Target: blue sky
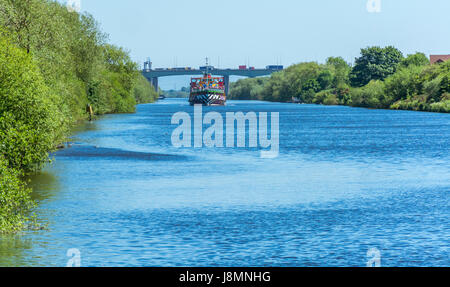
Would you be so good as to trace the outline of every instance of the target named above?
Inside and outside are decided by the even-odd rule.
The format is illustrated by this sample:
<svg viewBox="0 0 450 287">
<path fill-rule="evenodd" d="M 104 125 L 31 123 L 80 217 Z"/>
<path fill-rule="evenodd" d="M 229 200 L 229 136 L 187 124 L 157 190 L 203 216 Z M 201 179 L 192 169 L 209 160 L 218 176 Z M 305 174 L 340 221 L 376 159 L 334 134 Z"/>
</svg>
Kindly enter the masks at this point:
<svg viewBox="0 0 450 287">
<path fill-rule="evenodd" d="M 184 66 L 196 67 L 203 64 L 205 56 L 210 57 L 212 64 L 218 66 L 220 56 L 220 66 L 229 68 L 248 63 L 252 66 L 260 67 L 281 62 L 285 66 L 304 61 L 313 61 L 324 62 L 328 56 L 341 56 L 351 63 L 358 56 L 360 48 L 372 45 L 394 45 L 406 54 L 420 51 L 429 54 L 439 53 L 450 54 L 450 0 L 381 0 L 381 13 L 369 13 L 366 7 L 368 0 L 220 0 L 201 1 L 197 0 L 81 0 L 82 11 L 90 12 L 99 21 L 104 32 L 109 33 L 111 42 L 129 49 L 134 60 L 140 63 L 150 56 L 155 67 Z"/>
</svg>

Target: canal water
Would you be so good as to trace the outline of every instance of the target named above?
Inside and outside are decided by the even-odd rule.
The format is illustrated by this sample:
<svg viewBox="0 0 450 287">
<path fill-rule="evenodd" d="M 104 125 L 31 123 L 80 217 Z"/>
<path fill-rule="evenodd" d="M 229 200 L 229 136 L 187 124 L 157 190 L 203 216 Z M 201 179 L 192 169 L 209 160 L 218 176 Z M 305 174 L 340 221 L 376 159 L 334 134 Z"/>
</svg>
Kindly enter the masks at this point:
<svg viewBox="0 0 450 287">
<path fill-rule="evenodd" d="M 136 114 L 108 115 L 93 123 L 87 123 L 73 132 L 73 147 L 54 153 L 54 163 L 32 179 L 35 199 L 40 203 L 37 212 L 38 219 L 48 227 L 44 230 L 0 238 L 0 266 L 65 266 L 71 258 L 66 251 L 78 248 L 82 266 L 365 266 L 374 256 L 367 253 L 371 248 L 380 254 L 382 266 L 449 266 L 450 225 L 450 115 L 404 111 L 372 110 L 345 107 L 285 104 L 248 101 L 231 101 L 227 107 L 207 107 L 203 111 L 234 112 L 280 112 L 280 156 L 273 159 L 262 159 L 258 149 L 194 148 L 177 149 L 171 145 L 171 135 L 176 126 L 170 124 L 173 113 L 184 111 L 192 114 L 193 110 L 184 99 L 169 99 L 158 103 L 138 106 Z"/>
</svg>

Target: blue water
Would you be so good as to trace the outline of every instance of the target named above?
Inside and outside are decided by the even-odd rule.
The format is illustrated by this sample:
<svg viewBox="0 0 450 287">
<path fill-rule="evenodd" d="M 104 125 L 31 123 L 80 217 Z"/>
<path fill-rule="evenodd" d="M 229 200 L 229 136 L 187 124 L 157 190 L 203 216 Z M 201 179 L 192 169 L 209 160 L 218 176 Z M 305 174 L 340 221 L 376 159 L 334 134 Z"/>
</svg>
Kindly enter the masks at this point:
<svg viewBox="0 0 450 287">
<path fill-rule="evenodd" d="M 82 266 L 366 266 L 368 249 L 376 247 L 380 252 L 382 266 L 449 266 L 450 239 L 450 115 L 442 114 L 242 101 L 229 103 L 227 107 L 206 107 L 203 112 L 280 112 L 280 156 L 274 159 L 261 159 L 258 149 L 194 148 L 177 149 L 171 145 L 171 134 L 176 126 L 171 125 L 171 115 L 182 110 L 192 114 L 193 110 L 183 99 L 169 99 L 156 104 L 140 105 L 136 114 L 108 115 L 93 123 L 87 123 L 74 132 L 72 147 L 54 154 L 55 163 L 33 178 L 34 196 L 39 202 L 37 214 L 40 221 L 49 225 L 46 230 L 25 233 L 12 237 L 2 237 L 0 241 L 0 266 L 65 266 L 69 258 L 66 253 L 69 248 L 80 249 Z"/>
</svg>

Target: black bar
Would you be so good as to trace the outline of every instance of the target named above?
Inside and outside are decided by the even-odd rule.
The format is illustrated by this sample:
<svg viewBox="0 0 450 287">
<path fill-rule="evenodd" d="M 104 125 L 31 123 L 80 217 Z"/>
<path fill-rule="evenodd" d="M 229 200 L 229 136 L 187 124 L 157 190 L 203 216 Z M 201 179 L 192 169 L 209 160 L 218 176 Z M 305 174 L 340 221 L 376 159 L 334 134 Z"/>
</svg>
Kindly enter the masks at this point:
<svg viewBox="0 0 450 287">
<path fill-rule="evenodd" d="M 48 278 L 66 278 L 62 283 L 72 282 L 84 285 L 96 283 L 116 282 L 127 281 L 131 284 L 124 286 L 172 286 L 179 287 L 202 286 L 250 286 L 254 287 L 277 286 L 319 286 L 332 283 L 341 282 L 366 284 L 384 286 L 393 279 L 400 280 L 404 283 L 411 282 L 425 278 L 436 279 L 436 275 L 446 276 L 448 269 L 430 268 L 0 268 L 0 275 L 4 282 L 5 278 L 11 277 L 18 284 L 24 279 L 34 279 L 47 281 Z M 143 282 L 137 285 L 135 282 Z"/>
</svg>

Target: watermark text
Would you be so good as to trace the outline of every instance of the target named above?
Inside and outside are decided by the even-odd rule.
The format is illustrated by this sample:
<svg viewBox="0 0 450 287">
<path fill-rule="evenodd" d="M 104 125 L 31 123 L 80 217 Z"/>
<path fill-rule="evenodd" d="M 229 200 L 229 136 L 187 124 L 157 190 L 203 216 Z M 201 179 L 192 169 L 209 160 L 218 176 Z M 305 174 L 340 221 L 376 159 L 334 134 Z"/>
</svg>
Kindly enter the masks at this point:
<svg viewBox="0 0 450 287">
<path fill-rule="evenodd" d="M 193 123 L 190 115 L 185 112 L 179 112 L 173 115 L 171 121 L 171 125 L 179 125 L 173 132 L 171 137 L 172 145 L 177 148 L 189 148 L 193 146 L 195 148 L 210 147 L 225 148 L 243 148 L 247 147 L 252 148 L 257 148 L 259 147 L 263 149 L 260 154 L 261 158 L 276 158 L 279 154 L 279 113 L 275 112 L 270 113 L 270 139 L 268 131 L 268 112 L 260 112 L 259 115 L 254 112 L 249 112 L 245 114 L 242 112 L 227 112 L 225 121 L 220 113 L 216 112 L 211 112 L 207 113 L 203 116 L 202 106 L 197 104 L 194 108 L 194 116 Z M 203 133 L 204 125 L 209 126 Z"/>
</svg>

